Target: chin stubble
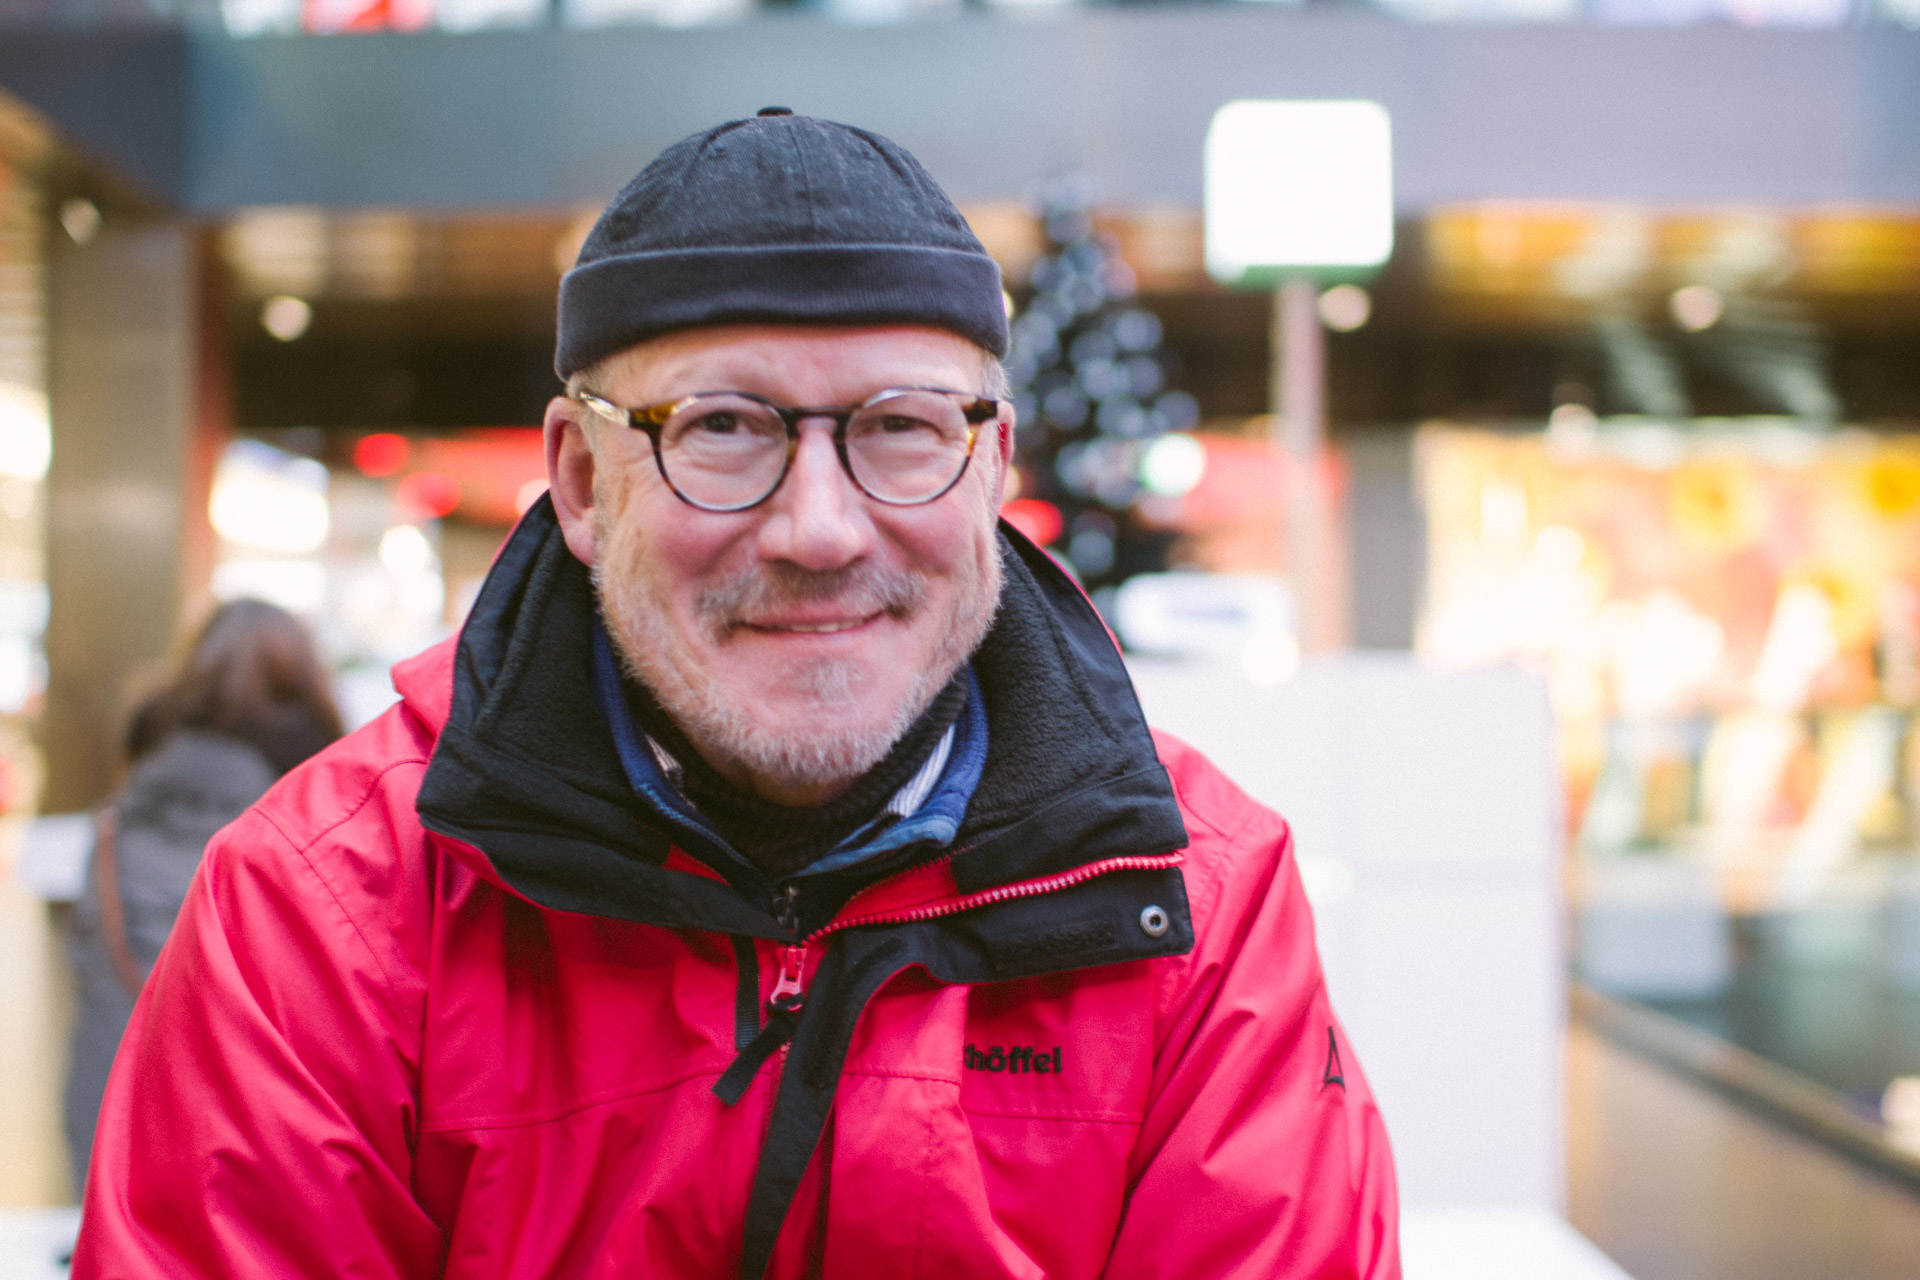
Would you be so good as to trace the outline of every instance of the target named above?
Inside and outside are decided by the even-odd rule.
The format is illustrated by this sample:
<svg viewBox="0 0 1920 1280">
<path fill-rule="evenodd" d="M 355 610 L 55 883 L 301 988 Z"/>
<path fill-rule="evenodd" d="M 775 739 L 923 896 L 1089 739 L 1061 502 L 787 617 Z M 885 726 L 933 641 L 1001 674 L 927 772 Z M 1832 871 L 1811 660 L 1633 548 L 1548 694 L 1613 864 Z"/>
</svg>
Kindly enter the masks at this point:
<svg viewBox="0 0 1920 1280">
<path fill-rule="evenodd" d="M 730 764 L 786 789 L 851 783 L 883 759 L 977 647 L 991 625 L 1000 595 L 1002 572 L 991 526 L 980 551 L 961 569 L 949 614 L 937 627 L 938 646 L 893 707 L 866 723 L 848 723 L 826 714 L 817 723 L 792 726 L 774 723 L 756 708 L 742 705 L 704 671 L 698 657 L 672 628 L 633 534 L 614 530 L 604 520 L 599 524 L 593 577 L 602 615 L 630 676 L 643 683 L 690 741 L 719 769 Z M 771 615 L 786 606 L 831 600 L 860 615 L 879 613 L 910 623 L 927 607 L 927 584 L 922 577 L 858 564 L 820 574 L 779 563 L 757 566 L 702 593 L 695 606 L 706 643 L 720 646 L 752 618 Z M 826 713 L 838 709 L 861 692 L 870 675 L 855 662 L 823 659 L 793 665 L 784 675 L 785 688 Z"/>
</svg>

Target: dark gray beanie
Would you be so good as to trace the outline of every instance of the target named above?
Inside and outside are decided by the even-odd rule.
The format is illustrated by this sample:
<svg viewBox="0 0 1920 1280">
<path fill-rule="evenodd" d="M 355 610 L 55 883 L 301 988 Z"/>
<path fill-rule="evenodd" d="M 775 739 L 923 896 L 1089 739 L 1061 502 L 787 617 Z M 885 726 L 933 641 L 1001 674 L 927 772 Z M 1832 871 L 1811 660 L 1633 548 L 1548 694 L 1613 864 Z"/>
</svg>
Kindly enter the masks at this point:
<svg viewBox="0 0 1920 1280">
<path fill-rule="evenodd" d="M 882 136 L 771 107 L 756 118 L 731 122 L 684 140 L 664 151 L 611 200 L 560 285 L 556 369 L 562 379 L 631 344 L 677 329 L 730 323 L 915 324 L 950 330 L 1003 357 L 1009 344 L 999 271 L 952 202 L 911 154 Z"/>
</svg>

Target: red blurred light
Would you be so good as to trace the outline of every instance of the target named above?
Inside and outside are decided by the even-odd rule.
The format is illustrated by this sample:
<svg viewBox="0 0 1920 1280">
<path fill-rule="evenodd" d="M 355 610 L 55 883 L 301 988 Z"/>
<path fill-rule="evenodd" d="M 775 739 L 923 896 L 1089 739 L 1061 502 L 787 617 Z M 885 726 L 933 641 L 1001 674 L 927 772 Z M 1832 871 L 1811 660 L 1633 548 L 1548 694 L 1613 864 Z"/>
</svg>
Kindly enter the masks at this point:
<svg viewBox="0 0 1920 1280">
<path fill-rule="evenodd" d="M 23 797 L 24 787 L 24 778 L 20 767 L 11 757 L 0 757 L 0 813 L 11 813 L 19 804 Z"/>
<path fill-rule="evenodd" d="M 1060 536 L 1064 528 L 1064 518 L 1055 504 L 1039 499 L 1017 499 L 1005 504 L 1001 510 L 1001 517 L 1037 544 L 1043 546 L 1050 544 Z"/>
<path fill-rule="evenodd" d="M 405 437 L 392 433 L 376 433 L 361 437 L 353 446 L 352 461 L 357 470 L 368 477 L 382 477 L 394 474 L 404 466 L 411 451 L 410 443 Z"/>
<path fill-rule="evenodd" d="M 459 505 L 461 493 L 460 481 L 449 475 L 438 472 L 418 472 L 400 479 L 396 489 L 396 501 L 404 513 L 413 518 L 438 518 L 448 515 Z"/>
<path fill-rule="evenodd" d="M 409 468 L 444 473 L 457 479 L 460 487 L 458 512 L 461 519 L 480 524 L 512 525 L 526 508 L 518 501 L 527 485 L 537 479 L 544 489 L 546 472 L 542 432 L 537 428 L 476 428 L 453 435 L 410 437 L 413 449 Z"/>
</svg>

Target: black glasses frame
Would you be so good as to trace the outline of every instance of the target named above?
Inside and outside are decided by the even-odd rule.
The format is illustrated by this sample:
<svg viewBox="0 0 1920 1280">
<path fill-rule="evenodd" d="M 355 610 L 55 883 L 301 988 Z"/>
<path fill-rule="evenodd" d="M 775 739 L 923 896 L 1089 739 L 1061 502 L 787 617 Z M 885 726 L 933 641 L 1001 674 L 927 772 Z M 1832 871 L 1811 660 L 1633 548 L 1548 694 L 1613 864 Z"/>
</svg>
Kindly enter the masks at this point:
<svg viewBox="0 0 1920 1280">
<path fill-rule="evenodd" d="M 568 392 L 569 397 L 619 423 L 648 434 L 654 458 L 663 479 L 678 499 L 700 510 L 722 513 L 746 511 L 767 501 L 778 491 L 789 473 L 798 448 L 801 422 L 822 417 L 834 421 L 833 443 L 844 473 L 864 496 L 889 506 L 918 506 L 936 501 L 957 485 L 969 467 L 981 424 L 998 416 L 1005 401 L 947 388 L 933 387 L 896 387 L 880 390 L 856 406 L 785 406 L 762 395 L 734 390 L 702 391 L 646 406 L 627 409 L 589 391 Z M 765 493 L 749 502 L 732 505 L 712 505 L 692 499 L 677 486 L 665 462 L 661 445 L 661 430 L 674 413 L 693 400 L 721 395 L 739 397 L 765 406 L 779 417 L 786 429 L 787 447 L 779 474 Z M 853 416 L 883 400 L 906 392 L 928 392 L 962 398 L 961 410 L 968 427 L 966 451 L 961 466 L 945 486 L 927 497 L 904 500 L 885 497 L 870 491 L 853 471 L 847 447 L 847 435 Z"/>
</svg>

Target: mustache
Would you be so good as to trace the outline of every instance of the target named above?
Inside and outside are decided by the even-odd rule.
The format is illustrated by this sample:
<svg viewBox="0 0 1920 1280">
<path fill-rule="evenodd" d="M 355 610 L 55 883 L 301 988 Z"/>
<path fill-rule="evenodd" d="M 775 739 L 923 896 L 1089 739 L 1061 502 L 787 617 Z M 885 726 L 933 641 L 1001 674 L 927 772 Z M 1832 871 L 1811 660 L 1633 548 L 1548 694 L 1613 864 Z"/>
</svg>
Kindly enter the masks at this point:
<svg viewBox="0 0 1920 1280">
<path fill-rule="evenodd" d="M 920 576 L 861 563 L 824 571 L 809 570 L 791 564 L 776 562 L 763 565 L 700 593 L 696 606 L 700 621 L 716 639 L 722 639 L 741 626 L 791 605 L 831 602 L 855 614 L 883 613 L 898 619 L 915 612 L 925 598 L 926 586 Z"/>
</svg>

